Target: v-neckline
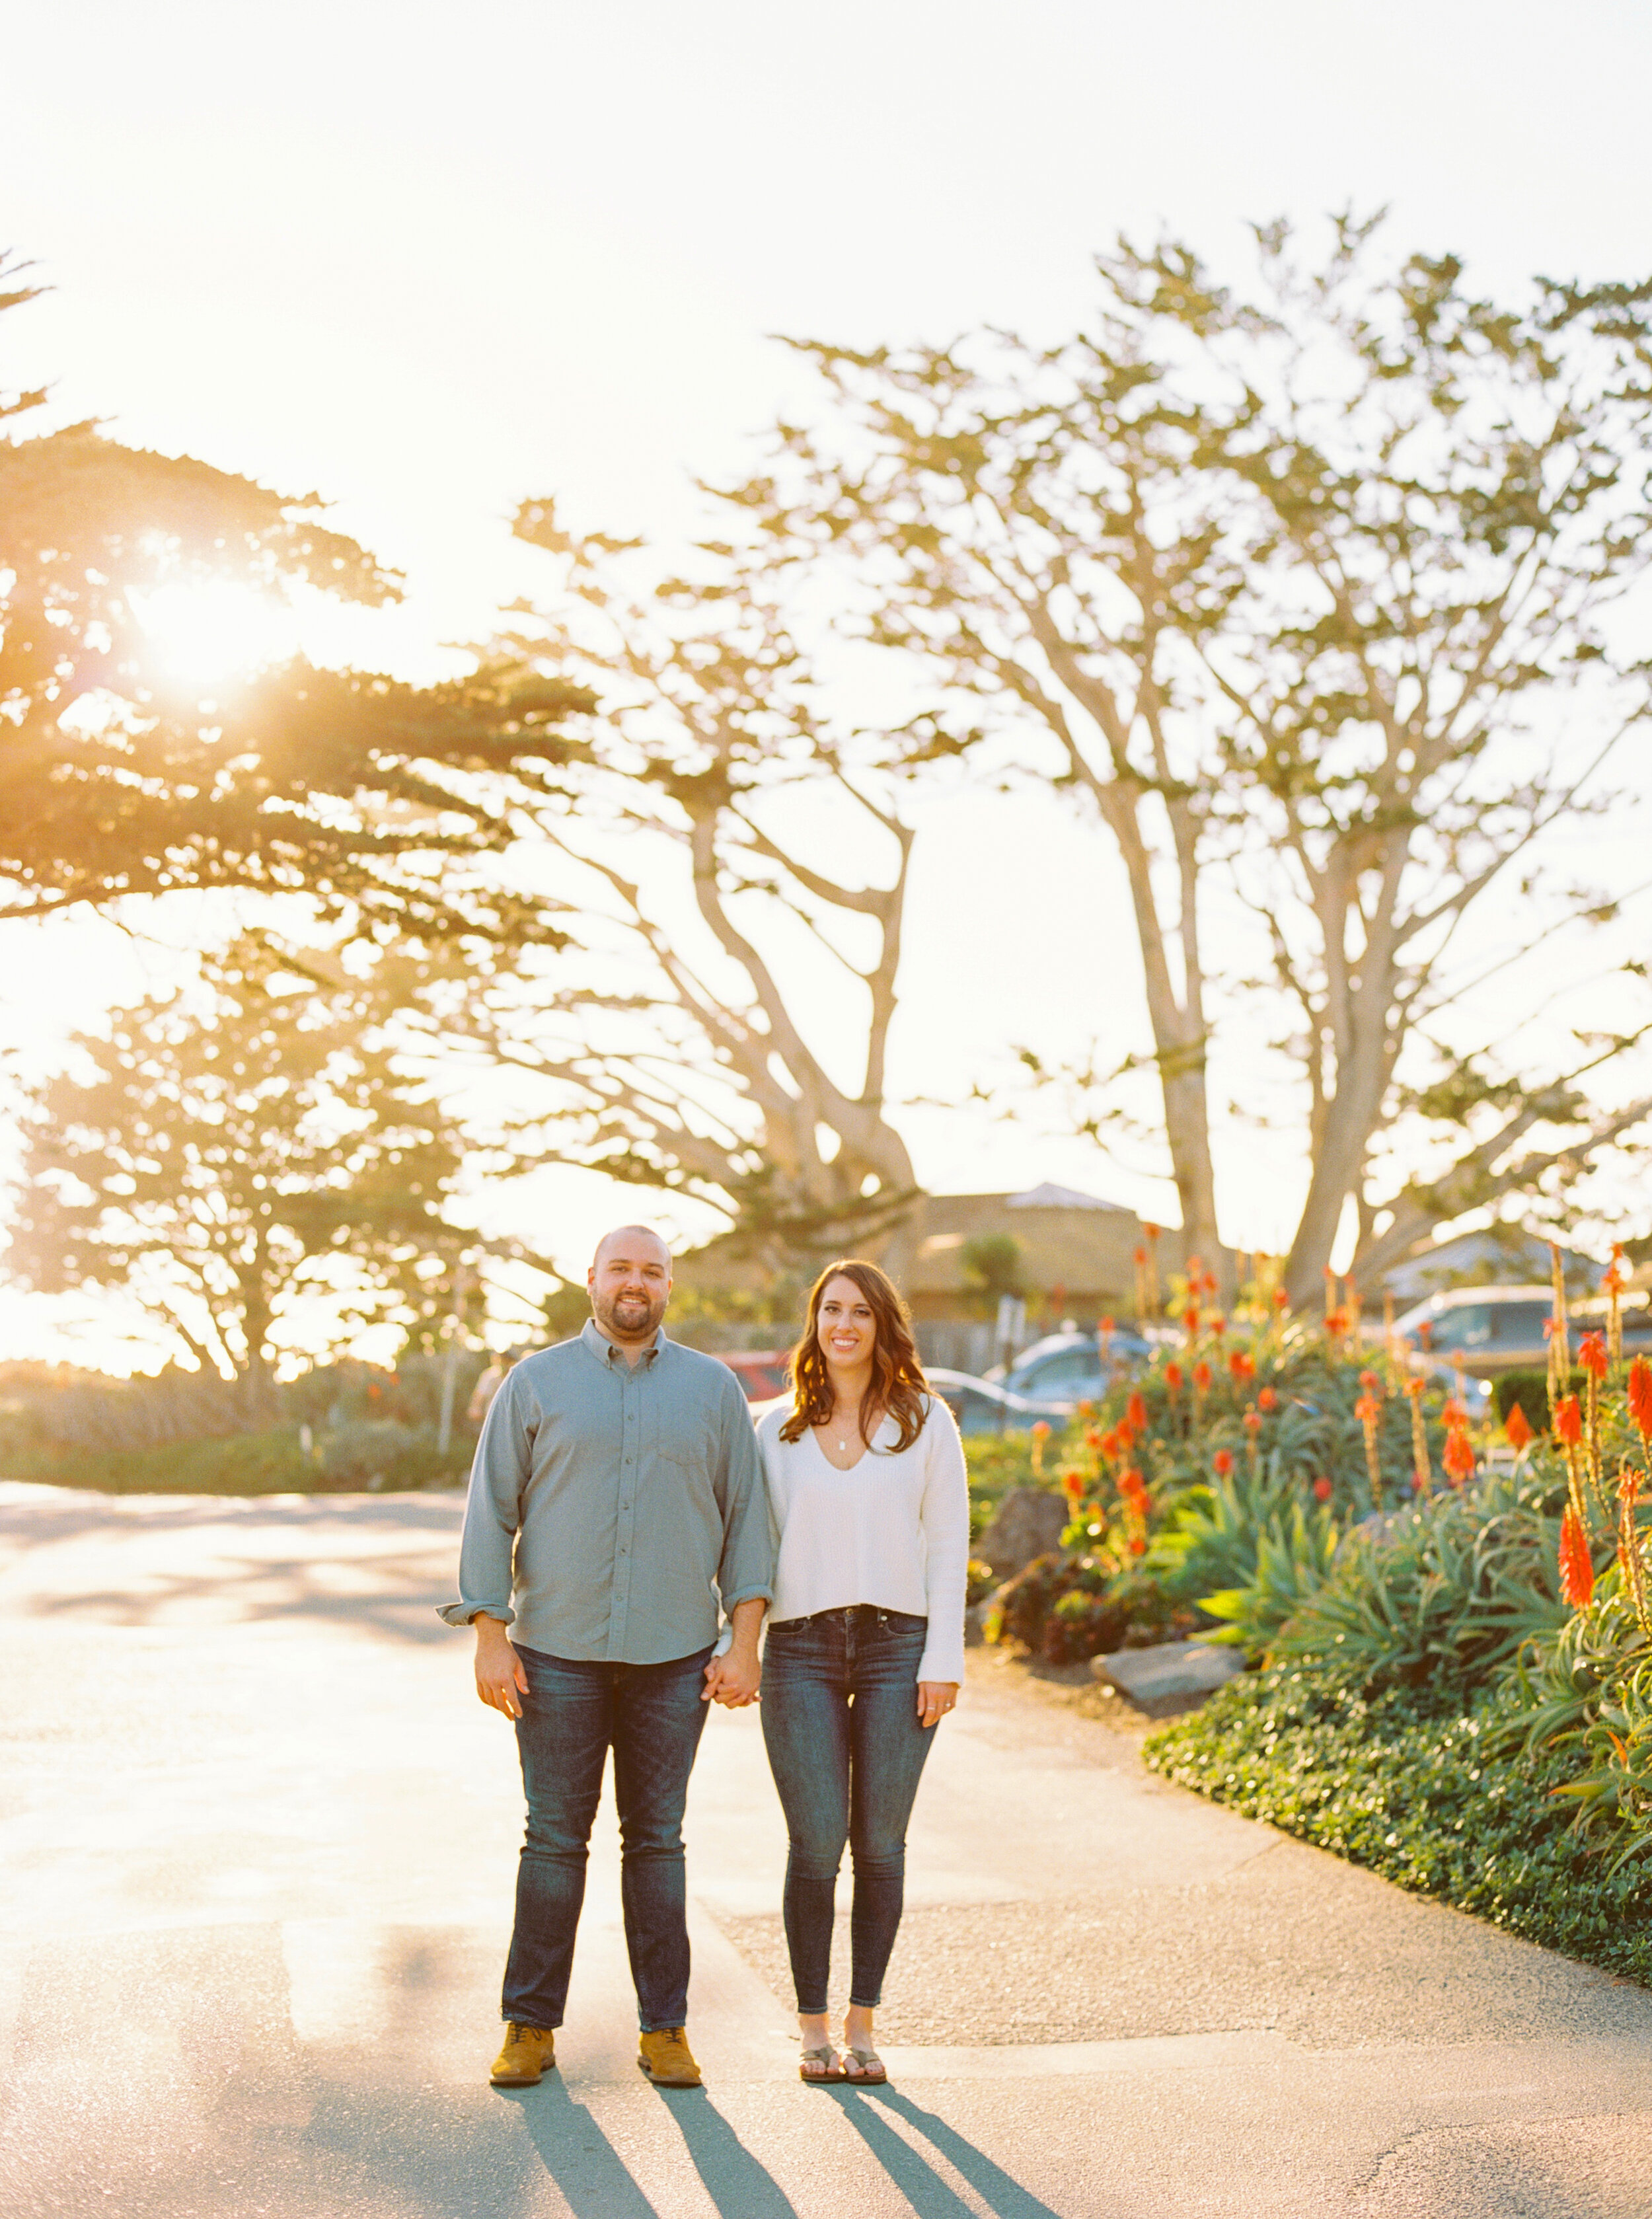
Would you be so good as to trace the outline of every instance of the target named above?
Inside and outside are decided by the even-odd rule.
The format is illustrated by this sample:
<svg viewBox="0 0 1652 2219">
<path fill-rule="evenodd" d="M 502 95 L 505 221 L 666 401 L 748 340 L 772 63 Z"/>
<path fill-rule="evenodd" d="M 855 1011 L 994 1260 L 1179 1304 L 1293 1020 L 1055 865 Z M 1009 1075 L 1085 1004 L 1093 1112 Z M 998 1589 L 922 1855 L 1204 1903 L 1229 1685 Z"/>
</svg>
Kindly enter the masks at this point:
<svg viewBox="0 0 1652 2219">
<path fill-rule="evenodd" d="M 817 1430 L 811 1426 L 808 1430 L 810 1438 L 815 1445 L 822 1460 L 830 1470 L 840 1476 L 847 1476 L 858 1470 L 873 1451 L 873 1442 L 865 1442 L 860 1454 L 853 1464 L 846 1467 L 836 1465 L 827 1454 L 820 1440 Z M 874 1431 L 874 1435 L 882 1429 L 884 1420 L 881 1416 Z"/>
</svg>

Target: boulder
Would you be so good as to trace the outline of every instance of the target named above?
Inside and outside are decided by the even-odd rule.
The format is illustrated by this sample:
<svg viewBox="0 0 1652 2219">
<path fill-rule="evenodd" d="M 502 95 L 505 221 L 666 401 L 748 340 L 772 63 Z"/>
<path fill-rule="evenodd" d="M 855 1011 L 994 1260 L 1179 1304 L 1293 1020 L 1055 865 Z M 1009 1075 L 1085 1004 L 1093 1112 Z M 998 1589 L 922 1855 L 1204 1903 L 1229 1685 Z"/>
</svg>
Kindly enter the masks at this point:
<svg viewBox="0 0 1652 2219">
<path fill-rule="evenodd" d="M 1245 1669 L 1242 1652 L 1234 1647 L 1186 1640 L 1097 1656 L 1090 1663 L 1092 1675 L 1122 1695 L 1147 1716 L 1168 1717 L 1195 1706 Z"/>
<path fill-rule="evenodd" d="M 1024 1487 L 1009 1489 L 974 1545 L 972 1554 L 987 1563 L 1001 1582 L 1012 1578 L 1034 1559 L 1058 1548 L 1071 1515 L 1065 1496 L 1048 1490 Z"/>
</svg>

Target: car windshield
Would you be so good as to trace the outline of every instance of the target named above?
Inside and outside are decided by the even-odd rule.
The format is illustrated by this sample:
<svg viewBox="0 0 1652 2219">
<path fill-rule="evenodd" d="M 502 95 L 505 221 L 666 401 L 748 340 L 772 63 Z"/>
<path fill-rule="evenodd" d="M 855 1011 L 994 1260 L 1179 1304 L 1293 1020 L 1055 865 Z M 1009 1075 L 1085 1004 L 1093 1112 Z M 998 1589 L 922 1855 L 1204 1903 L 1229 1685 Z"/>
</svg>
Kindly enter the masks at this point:
<svg viewBox="0 0 1652 2219">
<path fill-rule="evenodd" d="M 1087 1346 L 1079 1346 L 1034 1360 L 1025 1371 L 1015 1375 L 1018 1381 L 1035 1382 L 1041 1387 L 1068 1380 L 1096 1376 L 1102 1367 L 1096 1352 Z"/>
<path fill-rule="evenodd" d="M 1505 1303 L 1492 1307 L 1493 1340 L 1507 1345 L 1537 1346 L 1543 1341 L 1543 1327 L 1550 1314 L 1550 1305 L 1536 1301 Z"/>
<path fill-rule="evenodd" d="M 1491 1305 L 1481 1304 L 1456 1308 L 1434 1318 L 1427 1344 L 1434 1349 L 1472 1349 L 1487 1345 L 1492 1337 Z"/>
</svg>

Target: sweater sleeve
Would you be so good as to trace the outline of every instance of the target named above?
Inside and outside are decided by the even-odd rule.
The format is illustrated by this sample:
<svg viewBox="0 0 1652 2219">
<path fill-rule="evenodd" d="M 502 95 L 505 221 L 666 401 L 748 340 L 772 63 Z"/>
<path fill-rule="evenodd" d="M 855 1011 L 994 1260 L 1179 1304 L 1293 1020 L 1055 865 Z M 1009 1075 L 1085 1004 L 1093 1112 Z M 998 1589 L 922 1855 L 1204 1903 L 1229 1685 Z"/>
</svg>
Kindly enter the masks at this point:
<svg viewBox="0 0 1652 2219">
<path fill-rule="evenodd" d="M 961 1682 L 964 1676 L 964 1622 L 969 1543 L 969 1506 L 966 1467 L 962 1442 L 950 1408 L 935 1396 L 924 1426 L 925 1483 L 919 1513 L 926 1553 L 925 1579 L 928 1605 L 928 1637 L 917 1673 L 918 1680 Z"/>
</svg>

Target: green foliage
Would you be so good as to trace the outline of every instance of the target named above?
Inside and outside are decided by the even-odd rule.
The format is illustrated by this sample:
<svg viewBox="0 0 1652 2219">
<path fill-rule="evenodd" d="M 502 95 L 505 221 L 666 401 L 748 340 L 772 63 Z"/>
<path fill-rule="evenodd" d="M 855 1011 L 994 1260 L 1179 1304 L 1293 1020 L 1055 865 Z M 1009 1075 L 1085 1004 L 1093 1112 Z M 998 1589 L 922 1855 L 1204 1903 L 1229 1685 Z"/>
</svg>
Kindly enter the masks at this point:
<svg viewBox="0 0 1652 2219">
<path fill-rule="evenodd" d="M 308 588 L 369 608 L 400 599 L 400 580 L 351 539 L 320 525 L 319 497 L 283 495 L 194 459 L 122 447 L 87 421 L 41 437 L 0 440 L 0 728 L 6 805 L 0 812 L 0 879 L 12 883 L 7 913 L 28 916 L 190 886 L 306 893 L 327 911 L 401 932 L 563 942 L 543 906 L 506 892 L 482 862 L 517 837 L 515 807 L 525 788 L 553 778 L 569 749 L 556 727 L 591 697 L 563 681 L 489 672 L 422 689 L 382 676 L 294 665 L 191 687 L 170 668 L 144 625 L 155 595 L 211 587 L 283 596 Z M 0 308 L 23 305 L 34 289 L 7 285 Z M 3 413 L 16 416 L 44 395 L 18 395 Z"/>
<path fill-rule="evenodd" d="M 1558 1594 L 1557 1556 L 1564 1485 L 1525 1464 L 1512 1472 L 1495 1470 L 1463 1491 L 1444 1490 L 1407 1510 L 1349 1533 L 1318 1586 L 1261 1642 L 1273 1661 L 1311 1669 L 1327 1685 L 1375 1694 L 1389 1686 L 1426 1687 L 1459 1700 L 1511 1663 L 1526 1641 L 1550 1634 L 1570 1615 Z"/>
<path fill-rule="evenodd" d="M 5 1476 L 52 1485 L 114 1494 L 255 1495 L 414 1489 L 463 1484 L 470 1461 L 474 1439 L 456 1431 L 450 1451 L 441 1454 L 433 1426 L 411 1426 L 387 1418 L 348 1423 L 334 1433 L 322 1434 L 307 1451 L 298 1429 L 284 1426 L 218 1439 L 181 1441 L 140 1451 L 22 1449 L 6 1456 Z"/>
<path fill-rule="evenodd" d="M 1329 1508 L 1304 1495 L 1300 1482 L 1274 1460 L 1253 1476 L 1241 1470 L 1189 1490 L 1172 1505 L 1170 1524 L 1156 1538 L 1147 1560 L 1174 1594 L 1197 1602 L 1212 1615 L 1229 1622 L 1222 1638 L 1261 1647 L 1309 1587 L 1325 1577 L 1337 1546 L 1337 1530 Z"/>
<path fill-rule="evenodd" d="M 1496 1754 L 1518 1724 L 1518 1703 L 1507 1678 L 1481 1692 L 1469 1706 L 1443 1706 L 1429 1690 L 1391 1688 L 1370 1700 L 1301 1669 L 1282 1667 L 1233 1681 L 1199 1712 L 1153 1735 L 1146 1745 L 1146 1762 L 1164 1776 L 1378 1873 L 1403 1887 L 1441 1899 L 1525 1937 L 1643 1982 L 1652 1983 L 1652 1876 L 1638 1869 L 1608 1871 L 1572 1829 L 1565 1757 L 1547 1752 L 1513 1764 Z"/>
<path fill-rule="evenodd" d="M 1592 1601 L 1529 1649 L 1518 1680 L 1521 1706 L 1510 1730 L 1511 1746 L 1517 1734 L 1525 1758 L 1537 1755 L 1560 1769 L 1577 1831 L 1606 1853 L 1610 1870 L 1632 1862 L 1643 1869 L 1652 1856 L 1652 1632 L 1637 1619 L 1619 1566 L 1613 1563 L 1599 1581 Z"/>
<path fill-rule="evenodd" d="M 1196 1613 L 1169 1595 L 1155 1578 L 1138 1568 L 1113 1570 L 1109 1561 L 1098 1556 L 1053 1552 L 1034 1560 L 1001 1590 L 989 1639 L 1017 1643 L 1052 1663 L 1071 1663 L 1127 1646 L 1140 1646 L 1189 1635 L 1199 1622 Z"/>
<path fill-rule="evenodd" d="M 1550 1429 L 1551 1419 L 1547 1373 L 1533 1369 L 1518 1368 L 1498 1375 L 1491 1383 L 1492 1397 L 1498 1421 L 1504 1425 L 1518 1402 L 1534 1433 L 1546 1434 Z M 1574 1367 L 1570 1372 L 1567 1392 L 1581 1395 L 1586 1389 L 1587 1374 Z"/>
<path fill-rule="evenodd" d="M 391 1417 L 351 1421 L 322 1438 L 317 1448 L 321 1471 L 328 1484 L 351 1489 L 407 1489 L 460 1482 L 470 1461 L 470 1443 L 460 1440 L 444 1455 L 435 1426 L 407 1425 Z"/>
<path fill-rule="evenodd" d="M 978 1304 L 984 1315 L 992 1312 L 1002 1296 L 1019 1296 L 1024 1292 L 1022 1277 L 1022 1245 L 1009 1234 L 991 1233 L 978 1235 L 966 1240 L 960 1252 L 960 1269 L 968 1285 L 978 1291 Z"/>
<path fill-rule="evenodd" d="M 191 1494 L 237 1495 L 316 1491 L 321 1476 L 313 1456 L 304 1454 L 297 1430 L 284 1427 L 219 1439 L 178 1442 L 137 1451 L 84 1449 L 47 1454 L 26 1452 L 8 1461 L 7 1476 L 112 1494 Z"/>
<path fill-rule="evenodd" d="M 203 959 L 202 988 L 113 1013 L 106 1037 L 81 1035 L 72 1043 L 80 1066 L 30 1089 L 23 1199 L 6 1266 L 10 1276 L 40 1291 L 118 1289 L 140 1304 L 205 1374 L 233 1376 L 245 1388 L 242 1422 L 269 1421 L 269 1366 L 289 1313 L 301 1306 L 308 1331 L 329 1314 L 340 1337 L 366 1319 L 448 1307 L 451 1267 L 463 1238 L 443 1221 L 442 1207 L 463 1160 L 459 1134 L 438 1104 L 402 1073 L 384 1025 L 388 1014 L 376 977 L 320 979 L 297 957 L 251 935 Z"/>
<path fill-rule="evenodd" d="M 1338 1549 L 1338 1530 L 1323 1507 L 1308 1508 L 1298 1499 L 1272 1521 L 1254 1523 L 1255 1561 L 1249 1579 L 1230 1588 L 1198 1596 L 1200 1608 L 1224 1623 L 1222 1631 L 1208 1638 L 1243 1647 L 1252 1656 L 1266 1650 L 1307 1602 L 1310 1601 L 1329 1575 Z"/>
</svg>

